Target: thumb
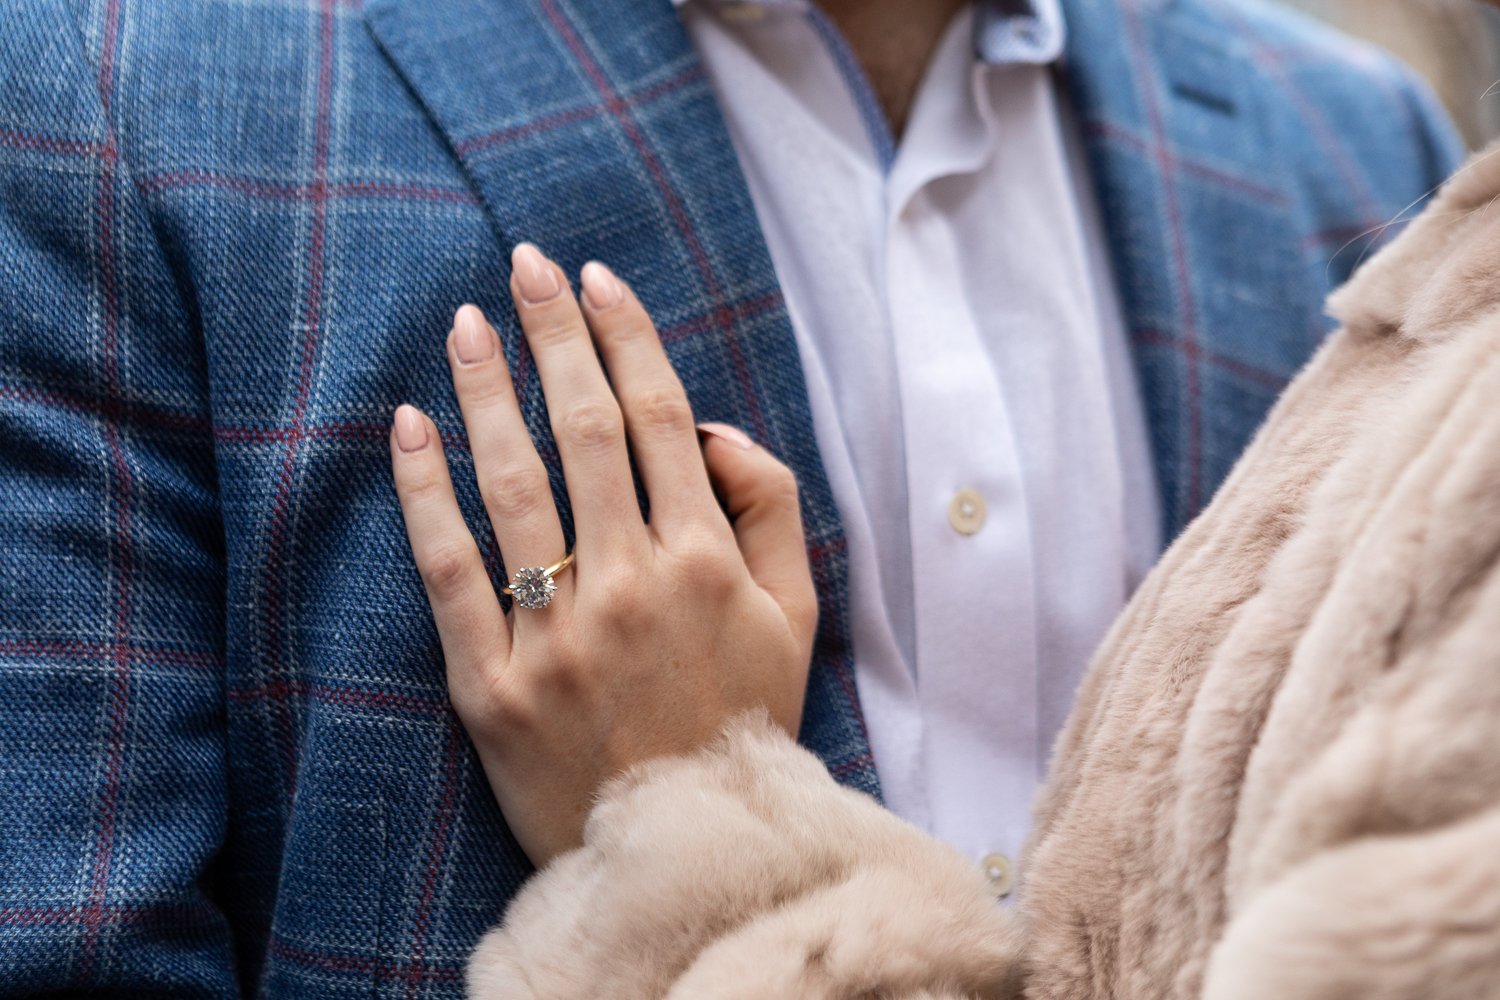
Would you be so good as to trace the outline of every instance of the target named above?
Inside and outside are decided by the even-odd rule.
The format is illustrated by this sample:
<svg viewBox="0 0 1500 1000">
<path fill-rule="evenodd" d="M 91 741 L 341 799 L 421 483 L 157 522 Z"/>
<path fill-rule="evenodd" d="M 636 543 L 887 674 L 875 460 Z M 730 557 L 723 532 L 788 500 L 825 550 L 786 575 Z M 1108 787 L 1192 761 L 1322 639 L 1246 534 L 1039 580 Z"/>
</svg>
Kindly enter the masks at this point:
<svg viewBox="0 0 1500 1000">
<path fill-rule="evenodd" d="M 728 513 L 739 549 L 753 580 L 777 602 L 796 631 L 811 644 L 817 618 L 817 600 L 805 546 L 796 479 L 790 469 L 736 428 L 720 423 L 703 423 L 697 426 L 704 436 L 703 449 L 707 472 Z"/>
</svg>

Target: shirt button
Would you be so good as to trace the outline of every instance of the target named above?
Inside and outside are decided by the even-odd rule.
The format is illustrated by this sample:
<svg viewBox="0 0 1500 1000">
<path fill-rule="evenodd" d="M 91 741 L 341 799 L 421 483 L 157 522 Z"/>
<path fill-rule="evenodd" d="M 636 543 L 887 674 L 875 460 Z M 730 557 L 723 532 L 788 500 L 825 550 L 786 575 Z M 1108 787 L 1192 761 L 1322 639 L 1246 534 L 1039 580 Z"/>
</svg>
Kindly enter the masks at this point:
<svg viewBox="0 0 1500 1000">
<path fill-rule="evenodd" d="M 1014 886 L 1014 871 L 1011 861 L 1005 855 L 998 853 L 989 853 L 980 861 L 981 868 L 995 896 L 1002 900 L 1010 895 Z"/>
<path fill-rule="evenodd" d="M 986 506 L 983 498 L 977 491 L 970 489 L 962 489 L 952 498 L 948 510 L 949 521 L 954 530 L 963 535 L 973 535 L 979 532 L 985 523 L 986 515 Z"/>
</svg>

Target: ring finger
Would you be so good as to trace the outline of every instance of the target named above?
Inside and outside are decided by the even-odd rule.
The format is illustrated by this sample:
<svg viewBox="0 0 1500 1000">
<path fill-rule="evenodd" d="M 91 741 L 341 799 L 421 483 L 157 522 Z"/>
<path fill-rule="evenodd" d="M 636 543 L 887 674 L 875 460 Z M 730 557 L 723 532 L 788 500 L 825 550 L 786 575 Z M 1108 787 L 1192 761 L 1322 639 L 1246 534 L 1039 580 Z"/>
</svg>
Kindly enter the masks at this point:
<svg viewBox="0 0 1500 1000">
<path fill-rule="evenodd" d="M 522 567 L 548 567 L 563 556 L 565 543 L 547 474 L 521 414 L 511 378 L 496 333 L 477 307 L 468 304 L 458 310 L 448 342 L 448 353 L 454 386 L 469 437 L 477 482 L 509 575 Z M 570 586 L 571 574 L 563 574 L 555 580 L 560 589 Z"/>
</svg>

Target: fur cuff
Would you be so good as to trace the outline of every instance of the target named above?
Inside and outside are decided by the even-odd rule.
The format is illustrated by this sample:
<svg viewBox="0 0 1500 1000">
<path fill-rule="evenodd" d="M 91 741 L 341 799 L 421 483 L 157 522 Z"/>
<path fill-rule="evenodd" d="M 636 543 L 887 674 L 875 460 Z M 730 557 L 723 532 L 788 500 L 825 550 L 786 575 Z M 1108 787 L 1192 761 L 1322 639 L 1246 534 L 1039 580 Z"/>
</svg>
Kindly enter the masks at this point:
<svg viewBox="0 0 1500 1000">
<path fill-rule="evenodd" d="M 641 767 L 605 788 L 585 831 L 585 844 L 540 872 L 513 902 L 503 925 L 483 938 L 469 965 L 469 993 L 480 1000 L 566 1000 L 604 996 L 622 1000 L 664 997 L 724 1000 L 778 996 L 812 998 L 870 994 L 894 998 L 1007 997 L 1020 934 L 1010 914 L 996 904 L 977 868 L 956 852 L 896 818 L 867 796 L 839 787 L 815 757 L 798 747 L 760 713 L 736 719 L 716 743 L 691 757 L 662 760 Z"/>
</svg>

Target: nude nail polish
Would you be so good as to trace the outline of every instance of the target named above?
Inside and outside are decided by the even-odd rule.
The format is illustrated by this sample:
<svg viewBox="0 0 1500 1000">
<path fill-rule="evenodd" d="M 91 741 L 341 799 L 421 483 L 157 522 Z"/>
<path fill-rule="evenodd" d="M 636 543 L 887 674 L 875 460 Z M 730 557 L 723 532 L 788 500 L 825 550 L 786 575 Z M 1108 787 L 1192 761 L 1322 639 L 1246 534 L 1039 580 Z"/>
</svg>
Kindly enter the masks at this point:
<svg viewBox="0 0 1500 1000">
<path fill-rule="evenodd" d="M 581 274 L 581 283 L 585 299 L 592 310 L 601 311 L 617 305 L 624 297 L 623 286 L 617 277 L 602 263 L 590 260 L 583 268 Z"/>
<path fill-rule="evenodd" d="M 458 310 L 454 322 L 454 347 L 459 363 L 467 365 L 479 363 L 494 357 L 496 343 L 480 310 L 472 305 L 465 305 Z"/>
<path fill-rule="evenodd" d="M 394 422 L 395 434 L 398 447 L 404 452 L 415 452 L 425 447 L 427 443 L 427 429 L 419 411 L 409 404 L 403 404 L 395 411 Z"/>
<path fill-rule="evenodd" d="M 512 255 L 513 271 L 520 296 L 528 305 L 538 305 L 550 301 L 560 293 L 561 287 L 555 273 L 539 250 L 529 242 L 516 245 Z"/>
<path fill-rule="evenodd" d="M 716 422 L 705 422 L 697 425 L 697 431 L 717 437 L 730 443 L 741 449 L 747 450 L 755 446 L 752 439 L 742 431 L 730 425 Z"/>
</svg>

